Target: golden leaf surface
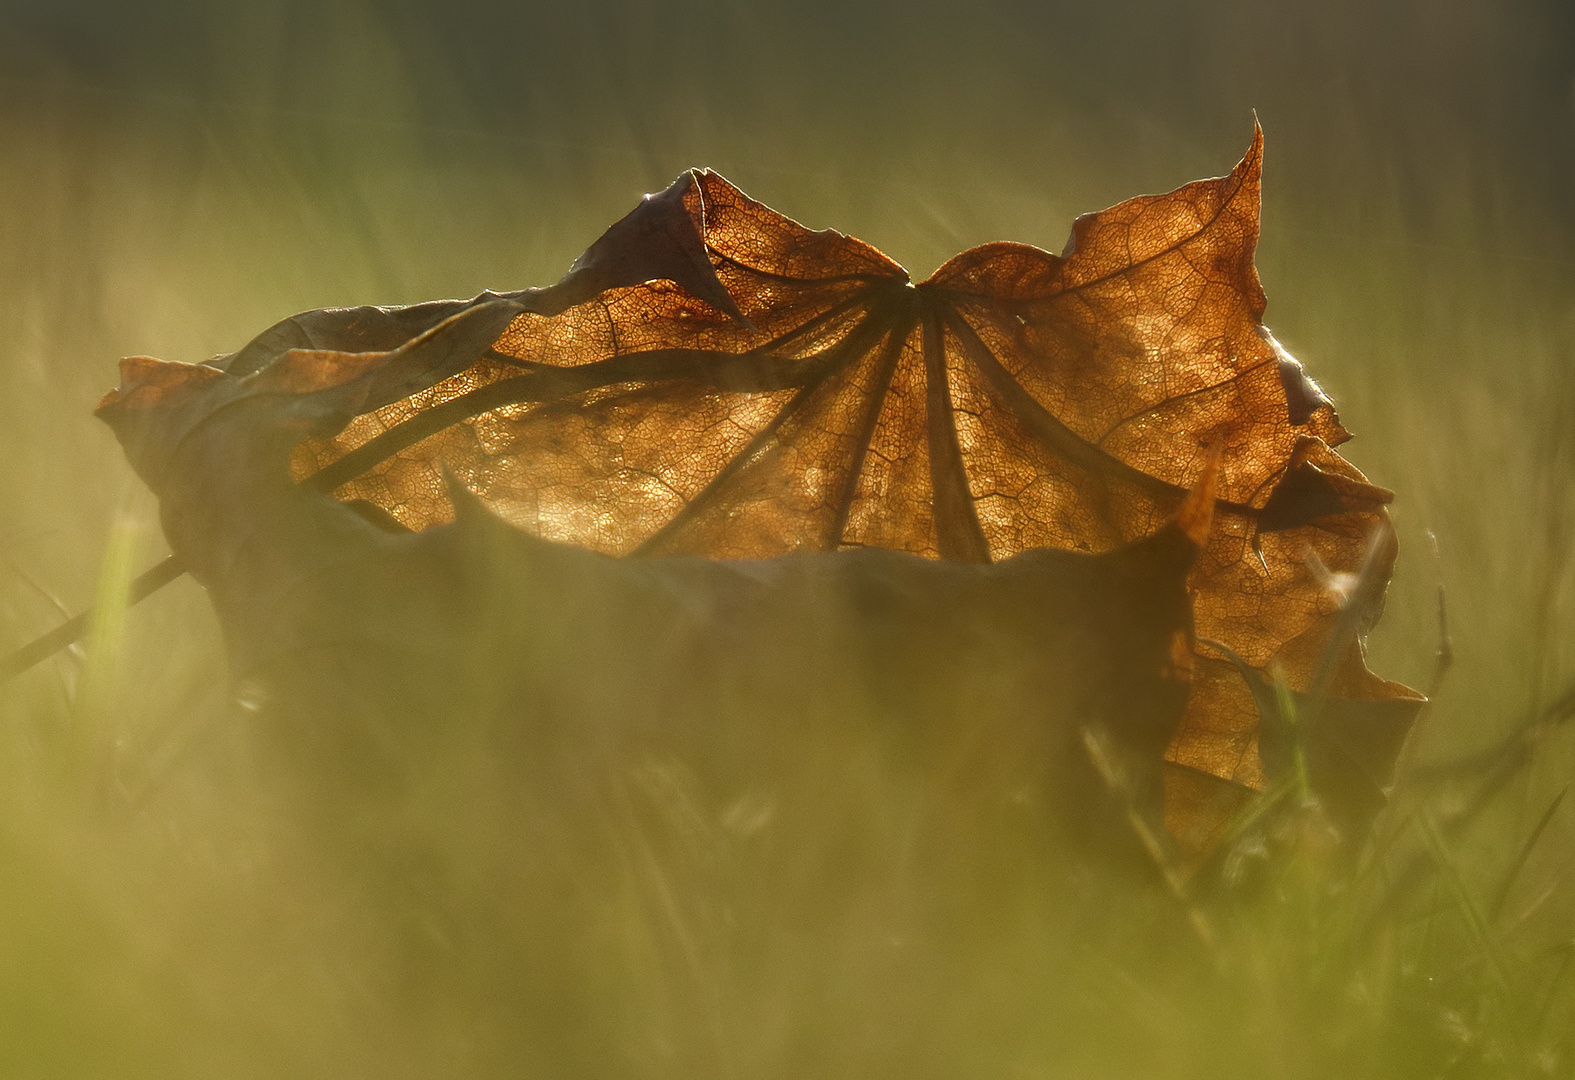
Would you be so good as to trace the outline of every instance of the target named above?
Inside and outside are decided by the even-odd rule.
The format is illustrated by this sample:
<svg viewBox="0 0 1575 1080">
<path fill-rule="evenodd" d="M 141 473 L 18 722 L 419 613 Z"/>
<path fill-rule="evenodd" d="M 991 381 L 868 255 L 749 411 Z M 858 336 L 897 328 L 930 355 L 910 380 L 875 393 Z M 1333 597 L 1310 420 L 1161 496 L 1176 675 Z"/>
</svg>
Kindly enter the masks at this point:
<svg viewBox="0 0 1575 1080">
<path fill-rule="evenodd" d="M 690 171 L 611 228 L 553 288 L 405 308 L 309 312 L 280 324 L 217 366 L 260 393 L 336 394 L 337 418 L 295 448 L 293 474 L 410 531 L 453 519 L 444 475 L 454 476 L 504 520 L 544 538 L 619 556 L 687 554 L 740 560 L 872 546 L 980 564 L 1041 547 L 1099 553 L 1156 532 L 1218 454 L 1214 524 L 1190 580 L 1198 636 L 1222 642 L 1254 669 L 1279 671 L 1294 690 L 1307 690 L 1336 622 L 1341 599 L 1314 570 L 1354 574 L 1391 498 L 1332 449 L 1348 438 L 1327 398 L 1261 324 L 1266 301 L 1252 261 L 1258 235 L 1262 132 L 1231 173 L 1078 218 L 1064 253 L 999 242 L 964 251 L 920 284 L 872 246 L 833 231 L 813 231 L 749 198 L 710 170 Z M 1265 781 L 1257 750 L 1259 711 L 1244 676 L 1212 652 L 1194 657 L 1192 698 L 1168 752 L 1167 822 L 1186 848 L 1199 849 L 1233 807 Z M 1329 694 L 1344 699 L 1419 704 L 1414 692 L 1369 673 L 1358 638 L 1343 644 Z M 484 351 L 417 347 L 481 307 Z M 1385 778 L 1393 756 L 1369 770 Z M 1387 582 L 1393 549 L 1377 570 Z"/>
</svg>

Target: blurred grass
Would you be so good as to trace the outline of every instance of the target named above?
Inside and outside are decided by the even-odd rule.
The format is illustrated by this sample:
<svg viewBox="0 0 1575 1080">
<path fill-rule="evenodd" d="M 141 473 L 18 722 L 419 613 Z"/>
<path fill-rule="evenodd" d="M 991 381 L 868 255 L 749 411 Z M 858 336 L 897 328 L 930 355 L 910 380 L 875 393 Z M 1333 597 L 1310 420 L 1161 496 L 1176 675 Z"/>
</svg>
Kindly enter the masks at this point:
<svg viewBox="0 0 1575 1080">
<path fill-rule="evenodd" d="M 1416 770 L 1501 740 L 1575 679 L 1571 552 L 1575 505 L 1575 25 L 1557 3 L 949 5 L 589 4 L 556 8 L 374 4 L 0 4 L 0 446 L 0 644 L 22 644 L 162 554 L 155 508 L 90 410 L 124 354 L 195 360 L 234 348 L 283 314 L 331 304 L 400 303 L 551 282 L 607 223 L 690 164 L 709 164 L 783 212 L 871 240 L 921 275 L 970 244 L 1007 237 L 1059 249 L 1075 214 L 1227 169 L 1245 148 L 1255 107 L 1269 138 L 1261 270 L 1276 334 L 1330 390 L 1357 439 L 1349 456 L 1397 496 L 1402 561 L 1373 651 L 1375 671 L 1424 685 L 1434 664 L 1437 577 L 1445 584 L 1458 660 L 1406 756 Z M 681 776 L 649 775 L 612 829 L 633 851 L 563 999 L 497 1003 L 389 972 L 332 855 L 279 838 L 288 801 L 249 760 L 206 600 L 188 579 L 95 630 L 83 647 L 0 689 L 0 1070 L 13 1077 L 574 1075 L 737 1076 L 907 1072 L 932 1076 L 1569 1075 L 1575 1002 L 1575 820 L 1568 802 L 1543 818 L 1575 773 L 1569 724 L 1550 733 L 1467 827 L 1456 823 L 1473 787 L 1401 781 L 1390 850 L 1423 859 L 1409 903 L 1383 908 L 1385 861 L 1355 880 L 1327 864 L 1314 816 L 1283 815 L 1238 853 L 1239 888 L 1216 904 L 1217 946 L 1159 948 L 1143 934 L 1166 915 L 1096 883 L 957 946 L 941 1031 L 899 1030 L 941 984 L 889 987 L 877 937 L 921 930 L 888 910 L 835 961 L 766 952 L 748 978 L 724 972 L 718 895 L 771 887 L 726 882 L 750 813 L 693 805 Z M 1034 837 L 1005 835 L 977 869 L 1032 860 Z M 588 1062 L 562 1056 L 580 1023 L 582 1040 L 617 1047 Z M 433 828 L 463 851 L 484 848 L 459 819 Z"/>
</svg>

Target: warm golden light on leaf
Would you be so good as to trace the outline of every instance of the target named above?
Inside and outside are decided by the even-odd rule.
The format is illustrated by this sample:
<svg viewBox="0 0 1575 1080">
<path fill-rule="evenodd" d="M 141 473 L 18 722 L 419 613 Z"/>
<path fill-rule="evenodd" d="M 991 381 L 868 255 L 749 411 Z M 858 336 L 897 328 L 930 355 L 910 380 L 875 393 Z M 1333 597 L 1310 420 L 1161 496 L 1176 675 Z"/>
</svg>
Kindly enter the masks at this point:
<svg viewBox="0 0 1575 1080">
<path fill-rule="evenodd" d="M 312 434 L 293 450 L 293 474 L 393 527 L 419 532 L 454 519 L 445 476 L 453 476 L 499 517 L 540 537 L 616 556 L 693 555 L 741 560 L 870 547 L 983 565 L 1042 548 L 1099 554 L 1150 535 L 1175 516 L 1204 546 L 1190 579 L 1197 635 L 1223 643 L 1253 671 L 1279 670 L 1294 690 L 1308 690 L 1340 608 L 1319 574 L 1354 573 L 1391 497 L 1334 452 L 1348 436 L 1327 399 L 1261 323 L 1266 301 L 1255 270 L 1262 134 L 1231 173 L 1078 218 L 1063 254 L 1002 242 L 962 252 L 922 283 L 869 245 L 832 231 L 814 232 L 747 197 L 710 170 L 690 171 L 615 224 L 553 288 L 405 308 L 314 311 L 284 322 L 187 383 L 132 367 L 117 404 L 122 416 L 147 398 L 167 408 L 183 389 L 209 396 L 213 379 L 226 380 L 225 400 L 294 394 Z M 1200 848 L 1231 809 L 1266 780 L 1256 747 L 1260 718 L 1249 677 L 1217 653 L 1192 657 L 1192 697 L 1168 750 L 1167 822 L 1184 847 Z M 1344 644 L 1328 693 L 1345 702 L 1392 702 L 1407 723 L 1419 697 L 1366 671 L 1359 636 Z M 1381 785 L 1399 744 L 1388 736 L 1372 743 L 1370 772 Z M 1185 504 L 1207 471 L 1213 514 Z"/>
</svg>

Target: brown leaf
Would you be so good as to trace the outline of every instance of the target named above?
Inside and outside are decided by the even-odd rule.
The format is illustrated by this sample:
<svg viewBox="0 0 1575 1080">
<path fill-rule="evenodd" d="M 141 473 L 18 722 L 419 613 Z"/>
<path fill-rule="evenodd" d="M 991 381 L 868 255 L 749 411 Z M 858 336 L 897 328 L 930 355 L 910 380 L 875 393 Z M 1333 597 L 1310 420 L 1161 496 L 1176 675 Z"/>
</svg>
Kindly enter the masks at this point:
<svg viewBox="0 0 1575 1080">
<path fill-rule="evenodd" d="M 309 312 L 280 324 L 216 366 L 233 379 L 232 396 L 293 394 L 300 424 L 316 433 L 294 447 L 292 474 L 381 520 L 419 533 L 455 517 L 445 477 L 450 474 L 494 512 L 530 534 L 608 554 L 754 558 L 875 547 L 982 565 L 1040 548 L 1102 553 L 1155 533 L 1178 509 L 1215 451 L 1219 458 L 1213 530 L 1190 578 L 1198 635 L 1221 641 L 1258 673 L 1275 664 L 1295 690 L 1309 688 L 1342 603 L 1313 569 L 1353 574 L 1390 498 L 1331 449 L 1348 438 L 1329 401 L 1260 322 L 1266 302 L 1255 271 L 1262 133 L 1233 172 L 1079 218 L 1061 256 L 1021 244 L 993 243 L 961 253 L 921 284 L 871 246 L 832 231 L 814 232 L 750 199 L 710 170 L 691 171 L 610 228 L 555 287 L 405 308 Z M 1256 744 L 1260 718 L 1246 675 L 1214 656 L 1199 656 L 1191 702 L 1165 756 L 1177 766 L 1250 790 L 1265 782 Z M 1343 649 L 1330 692 L 1358 701 L 1390 702 L 1407 724 L 1421 698 L 1366 671 L 1358 641 Z M 1202 785 L 1178 779 L 1170 786 L 1169 825 L 1178 838 L 1205 835 L 1214 827 Z M 163 382 L 136 367 L 115 405 L 121 425 L 144 402 L 168 402 Z"/>
</svg>

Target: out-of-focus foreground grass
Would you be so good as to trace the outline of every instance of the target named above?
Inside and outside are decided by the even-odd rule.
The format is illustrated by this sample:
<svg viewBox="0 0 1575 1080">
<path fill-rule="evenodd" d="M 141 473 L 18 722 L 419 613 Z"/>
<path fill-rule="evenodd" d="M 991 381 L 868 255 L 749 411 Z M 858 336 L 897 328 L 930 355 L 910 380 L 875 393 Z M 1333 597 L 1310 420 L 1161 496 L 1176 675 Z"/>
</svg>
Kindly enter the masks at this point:
<svg viewBox="0 0 1575 1080">
<path fill-rule="evenodd" d="M 934 1076 L 1567 1075 L 1575 1066 L 1575 798 L 1547 812 L 1575 776 L 1575 738 L 1553 727 L 1462 827 L 1475 785 L 1427 780 L 1428 768 L 1495 744 L 1556 700 L 1575 676 L 1571 559 L 1575 536 L 1575 28 L 1558 4 L 1333 4 L 1274 12 L 1222 1 L 1199 6 L 911 5 L 579 5 L 553 12 L 457 5 L 259 4 L 225 15 L 193 4 L 0 6 L 0 648 L 29 641 L 163 553 L 155 508 L 90 410 L 124 354 L 195 360 L 235 348 L 278 317 L 315 306 L 405 302 L 552 282 L 605 225 L 689 164 L 709 164 L 784 213 L 871 240 L 921 276 L 966 245 L 1007 237 L 1058 249 L 1075 214 L 1228 169 L 1246 145 L 1254 106 L 1269 138 L 1261 266 L 1273 329 L 1333 395 L 1356 439 L 1349 456 L 1396 497 L 1403 558 L 1372 653 L 1376 671 L 1425 685 L 1438 647 L 1436 585 L 1445 585 L 1457 660 L 1407 751 L 1388 828 L 1426 858 L 1411 902 L 1373 920 L 1373 883 L 1344 888 L 1311 845 L 1280 838 L 1242 895 L 1211 908 L 1214 942 L 1159 949 L 1125 940 L 1155 915 L 1102 889 L 1025 910 L 954 956 L 940 1031 L 901 1031 L 914 1003 L 856 948 L 829 970 L 763 967 L 744 988 L 710 968 L 711 890 L 736 838 L 711 809 L 657 794 L 672 831 L 699 844 L 657 843 L 614 900 L 597 962 L 556 1001 L 486 1002 L 484 988 L 390 1009 L 330 858 L 280 847 L 270 818 L 277 794 L 246 758 L 213 616 L 189 579 L 99 622 L 83 645 L 0 688 L 0 1073 L 9 1076 L 572 1076 L 572 1059 L 487 1057 L 488 1024 L 517 1012 L 532 1030 L 605 1003 L 592 1039 L 614 1043 L 631 1076 L 745 1076 L 907 1072 Z M 980 865 L 1033 858 L 1023 837 L 1006 837 Z M 905 927 L 889 912 L 869 925 L 896 940 Z M 858 1028 L 803 1017 L 857 1016 Z"/>
</svg>

